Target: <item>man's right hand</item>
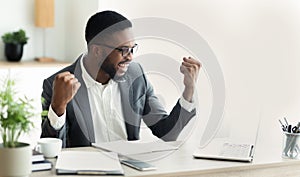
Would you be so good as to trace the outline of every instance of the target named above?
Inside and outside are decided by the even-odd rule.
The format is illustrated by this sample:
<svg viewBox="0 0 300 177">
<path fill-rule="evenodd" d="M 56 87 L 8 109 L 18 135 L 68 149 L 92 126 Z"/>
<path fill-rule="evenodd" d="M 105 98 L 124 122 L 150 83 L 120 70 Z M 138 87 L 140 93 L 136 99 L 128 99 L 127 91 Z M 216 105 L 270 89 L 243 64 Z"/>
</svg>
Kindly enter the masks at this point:
<svg viewBox="0 0 300 177">
<path fill-rule="evenodd" d="M 69 72 L 64 72 L 56 75 L 53 84 L 53 94 L 51 102 L 51 106 L 54 112 L 59 116 L 63 115 L 66 109 L 67 105 L 71 100 L 77 92 L 79 88 L 81 85 L 77 78 L 75 78 L 75 76 Z"/>
</svg>

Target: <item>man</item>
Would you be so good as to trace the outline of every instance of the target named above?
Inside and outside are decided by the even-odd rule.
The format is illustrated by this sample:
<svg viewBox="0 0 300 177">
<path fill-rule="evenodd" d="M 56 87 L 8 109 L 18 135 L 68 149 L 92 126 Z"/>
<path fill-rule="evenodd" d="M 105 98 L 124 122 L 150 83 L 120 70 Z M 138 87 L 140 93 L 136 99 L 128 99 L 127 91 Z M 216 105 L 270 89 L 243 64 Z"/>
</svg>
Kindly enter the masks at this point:
<svg viewBox="0 0 300 177">
<path fill-rule="evenodd" d="M 41 137 L 57 137 L 63 139 L 63 147 L 89 146 L 93 143 L 120 140 L 138 140 L 139 136 L 141 119 L 143 119 L 154 135 L 166 141 L 175 140 L 183 128 L 196 113 L 193 103 L 193 95 L 197 78 L 201 64 L 196 60 L 190 57 L 184 58 L 180 70 L 184 75 L 184 82 L 185 88 L 182 96 L 174 107 L 170 114 L 168 115 L 154 94 L 153 89 L 143 72 L 142 67 L 137 63 L 132 62 L 133 56 L 138 47 L 133 40 L 132 25 L 130 21 L 123 16 L 113 11 L 104 11 L 94 14 L 88 21 L 86 26 L 85 37 L 87 44 L 88 52 L 80 56 L 74 63 L 48 78 L 44 80 L 42 96 L 45 100 L 43 104 L 43 110 L 48 110 L 48 117 L 44 117 L 42 125 L 42 133 Z"/>
</svg>

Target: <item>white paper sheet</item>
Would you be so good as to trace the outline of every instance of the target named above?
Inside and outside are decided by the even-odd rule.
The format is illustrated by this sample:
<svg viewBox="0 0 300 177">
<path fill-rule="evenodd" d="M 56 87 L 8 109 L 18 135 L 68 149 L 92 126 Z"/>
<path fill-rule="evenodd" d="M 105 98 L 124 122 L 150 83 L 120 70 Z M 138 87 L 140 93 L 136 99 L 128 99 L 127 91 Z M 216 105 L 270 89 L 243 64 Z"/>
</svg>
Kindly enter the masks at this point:
<svg viewBox="0 0 300 177">
<path fill-rule="evenodd" d="M 123 140 L 119 141 L 110 142 L 102 143 L 93 143 L 92 145 L 96 147 L 114 152 L 124 155 L 130 155 L 137 154 L 154 152 L 167 151 L 174 150 L 178 149 L 178 147 L 167 144 L 169 143 L 159 141 L 151 142 L 130 141 L 121 141 Z"/>
</svg>

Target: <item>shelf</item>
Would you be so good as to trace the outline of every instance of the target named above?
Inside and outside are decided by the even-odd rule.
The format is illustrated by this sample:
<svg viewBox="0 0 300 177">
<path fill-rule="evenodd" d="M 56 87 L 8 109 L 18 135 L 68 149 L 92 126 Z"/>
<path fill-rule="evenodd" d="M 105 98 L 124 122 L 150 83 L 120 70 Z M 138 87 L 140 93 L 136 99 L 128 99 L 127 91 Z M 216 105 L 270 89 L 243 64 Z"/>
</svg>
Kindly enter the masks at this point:
<svg viewBox="0 0 300 177">
<path fill-rule="evenodd" d="M 53 62 L 39 62 L 32 60 L 16 62 L 10 62 L 2 60 L 0 60 L 0 68 L 11 68 L 28 67 L 61 67 L 66 66 L 72 64 L 69 62 L 57 62 L 59 61 Z"/>
</svg>

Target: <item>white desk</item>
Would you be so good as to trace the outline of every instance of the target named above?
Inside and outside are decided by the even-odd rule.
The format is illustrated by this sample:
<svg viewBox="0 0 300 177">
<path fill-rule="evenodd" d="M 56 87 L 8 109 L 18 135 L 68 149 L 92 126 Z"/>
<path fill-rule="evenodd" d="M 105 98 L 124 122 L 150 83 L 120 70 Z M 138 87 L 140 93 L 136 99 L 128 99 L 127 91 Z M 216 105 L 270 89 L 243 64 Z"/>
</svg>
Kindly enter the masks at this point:
<svg viewBox="0 0 300 177">
<path fill-rule="evenodd" d="M 285 177 L 300 176 L 300 160 L 287 160 L 281 158 L 281 145 L 275 147 L 277 148 L 267 149 L 264 147 L 262 142 L 258 142 L 258 145 L 256 149 L 254 161 L 251 163 L 229 162 L 225 161 L 220 161 L 193 159 L 192 154 L 198 142 L 187 141 L 180 149 L 161 159 L 149 162 L 155 165 L 158 169 L 154 171 L 140 172 L 123 165 L 125 176 L 192 176 L 215 177 L 227 177 L 231 176 L 252 177 Z M 36 172 L 32 173 L 30 177 L 51 177 L 56 176 L 54 168 L 52 171 Z M 92 150 L 96 150 L 90 146 L 85 148 L 80 148 L 78 149 Z M 145 158 L 146 155 L 142 156 L 137 156 L 137 158 Z M 70 150 L 75 150 L 78 148 L 67 149 Z"/>
</svg>

